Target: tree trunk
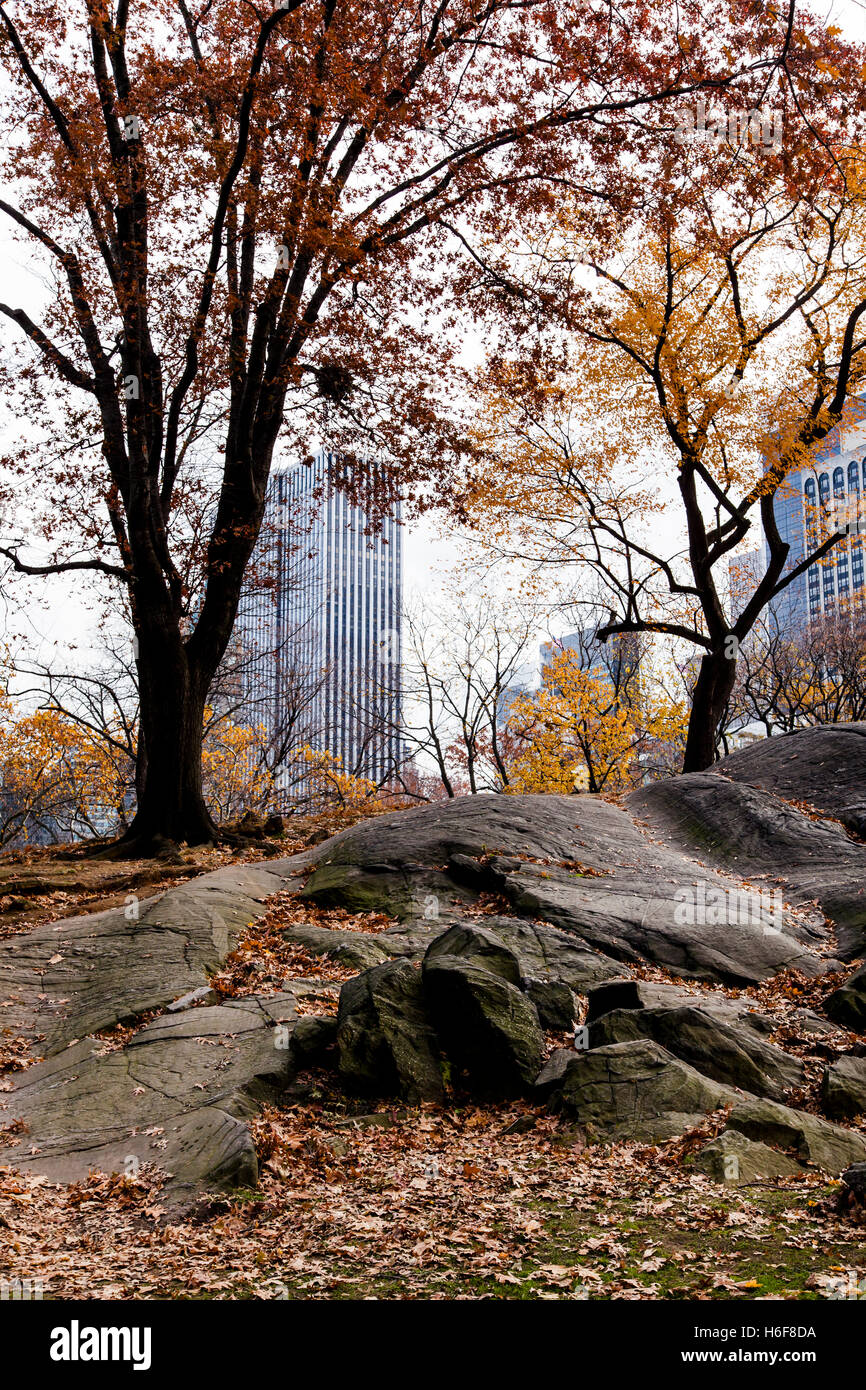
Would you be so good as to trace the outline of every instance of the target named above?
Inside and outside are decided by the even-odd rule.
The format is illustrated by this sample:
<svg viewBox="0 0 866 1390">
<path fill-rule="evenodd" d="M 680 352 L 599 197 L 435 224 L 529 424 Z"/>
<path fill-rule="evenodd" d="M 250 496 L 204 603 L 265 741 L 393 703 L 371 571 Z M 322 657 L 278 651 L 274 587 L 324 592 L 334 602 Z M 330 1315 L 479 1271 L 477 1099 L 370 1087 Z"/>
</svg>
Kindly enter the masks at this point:
<svg viewBox="0 0 866 1390">
<path fill-rule="evenodd" d="M 716 750 L 716 732 L 734 684 L 736 673 L 736 661 L 720 653 L 708 653 L 702 657 L 698 676 L 694 689 L 682 772 L 686 773 L 704 770 L 714 763 Z"/>
<path fill-rule="evenodd" d="M 194 845 L 219 839 L 219 830 L 205 803 L 202 788 L 202 729 L 209 679 L 193 665 L 178 631 L 155 635 L 151 633 L 139 635 L 140 738 L 145 752 L 139 763 L 142 777 L 136 814 L 129 828 L 115 848 L 122 853 L 152 853 L 167 841 Z"/>
</svg>

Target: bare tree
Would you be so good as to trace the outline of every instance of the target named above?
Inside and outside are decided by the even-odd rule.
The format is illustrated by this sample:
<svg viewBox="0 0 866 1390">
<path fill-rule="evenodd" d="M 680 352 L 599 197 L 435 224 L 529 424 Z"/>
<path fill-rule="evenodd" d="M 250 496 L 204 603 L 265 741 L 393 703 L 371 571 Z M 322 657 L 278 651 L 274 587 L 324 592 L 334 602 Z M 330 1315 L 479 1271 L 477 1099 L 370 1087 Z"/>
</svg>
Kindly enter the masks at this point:
<svg viewBox="0 0 866 1390">
<path fill-rule="evenodd" d="M 431 766 L 445 795 L 450 798 L 467 790 L 470 794 L 507 789 L 509 779 L 503 737 L 509 694 L 520 687 L 539 619 L 536 605 L 528 600 L 507 603 L 482 594 L 474 597 L 457 594 L 453 601 L 438 607 L 420 601 L 405 615 L 408 655 L 405 672 L 407 714 L 404 735 L 420 766 Z M 408 792 L 418 784 L 410 778 L 401 783 Z"/>
</svg>

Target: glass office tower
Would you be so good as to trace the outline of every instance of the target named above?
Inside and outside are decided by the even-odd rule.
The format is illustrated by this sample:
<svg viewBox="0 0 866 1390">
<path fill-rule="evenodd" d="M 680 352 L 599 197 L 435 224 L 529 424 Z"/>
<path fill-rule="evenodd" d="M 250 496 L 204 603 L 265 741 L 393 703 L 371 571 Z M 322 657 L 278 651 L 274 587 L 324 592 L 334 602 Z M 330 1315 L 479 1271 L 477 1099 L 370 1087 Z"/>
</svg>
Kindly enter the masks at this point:
<svg viewBox="0 0 866 1390">
<path fill-rule="evenodd" d="M 322 451 L 311 464 L 275 469 L 269 482 L 264 521 L 240 607 L 236 631 L 242 654 L 245 722 L 263 724 L 276 760 L 302 744 L 338 757 L 343 769 L 383 785 L 403 762 L 400 729 L 402 686 L 402 532 L 398 501 L 382 522 L 373 523 L 367 508 L 352 502 L 336 484 L 342 463 L 337 455 Z"/>
</svg>

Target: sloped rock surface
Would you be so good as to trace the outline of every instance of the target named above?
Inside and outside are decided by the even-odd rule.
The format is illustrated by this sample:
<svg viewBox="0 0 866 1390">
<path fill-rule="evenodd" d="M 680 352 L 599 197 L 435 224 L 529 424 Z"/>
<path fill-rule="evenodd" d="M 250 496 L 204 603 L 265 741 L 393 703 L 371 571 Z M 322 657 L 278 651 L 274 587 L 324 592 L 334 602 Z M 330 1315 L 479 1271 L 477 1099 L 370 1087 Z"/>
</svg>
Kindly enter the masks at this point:
<svg viewBox="0 0 866 1390">
<path fill-rule="evenodd" d="M 785 887 L 784 896 L 801 905 L 816 902 L 836 924 L 839 956 L 848 960 L 866 951 L 866 845 L 853 842 L 837 824 L 815 821 L 765 788 L 727 780 L 717 769 L 656 783 L 630 795 L 628 806 L 671 846 L 701 859 L 714 868 L 731 871 L 759 883 L 757 904 L 768 903 L 767 924 L 771 930 L 785 928 L 772 908 L 772 894 L 781 880 Z M 866 750 L 866 738 L 857 737 L 855 743 Z"/>
<path fill-rule="evenodd" d="M 602 981 L 621 976 L 621 968 L 600 952 L 589 948 L 572 934 L 536 920 L 490 915 L 483 918 L 484 930 L 497 936 L 517 957 L 525 980 L 555 981 L 566 985 L 578 993 L 583 993 Z"/>
<path fill-rule="evenodd" d="M 217 968 L 247 924 L 263 912 L 266 899 L 290 885 L 293 871 L 305 857 L 295 859 L 223 869 L 136 905 L 41 926 L 27 935 L 0 941 L 0 996 L 3 1002 L 3 1023 L 14 1032 L 31 1037 L 45 1035 L 38 1050 L 45 1057 L 64 1048 L 71 1040 L 164 1005 L 206 983 L 207 973 Z"/>
<path fill-rule="evenodd" d="M 752 894 L 717 880 L 702 880 L 736 905 L 741 895 L 746 906 L 745 921 L 722 923 L 683 919 L 681 892 L 698 893 L 695 867 L 685 870 L 682 863 L 676 868 L 669 864 L 641 874 L 624 869 L 609 880 L 520 873 L 509 875 L 502 888 L 516 912 L 540 917 L 582 938 L 588 945 L 620 962 L 637 964 L 649 961 L 684 977 L 741 986 L 756 983 L 787 967 L 812 975 L 822 973 L 826 967 L 813 948 L 819 938 L 788 921 L 780 928 L 760 906 L 751 912 Z"/>
<path fill-rule="evenodd" d="M 404 957 L 420 959 L 430 943 L 445 927 L 434 922 L 428 927 L 410 927 L 402 925 L 374 934 L 324 927 L 314 923 L 297 923 L 285 928 L 282 933 L 285 938 L 303 947 L 312 954 L 326 956 L 340 963 L 362 970 L 387 961 Z"/>
<path fill-rule="evenodd" d="M 728 1128 L 740 1131 L 749 1137 L 792 1152 L 800 1159 L 832 1174 L 838 1174 L 851 1164 L 866 1159 L 866 1138 L 854 1131 L 828 1122 L 808 1113 L 790 1108 L 768 1100 L 746 1097 L 737 1101 L 728 1118 Z"/>
<path fill-rule="evenodd" d="M 587 992 L 587 1023 L 590 1024 L 614 1010 L 654 1009 L 686 1007 L 699 1007 L 712 1017 L 752 1029 L 759 1034 L 766 1034 L 775 1030 L 776 1020 L 751 1006 L 751 1001 L 731 998 L 723 994 L 696 991 L 683 986 L 635 978 L 620 978 L 598 984 Z"/>
<path fill-rule="evenodd" d="M 629 814 L 596 797 L 555 796 L 470 797 L 390 815 L 348 829 L 321 848 L 321 860 L 302 893 L 311 901 L 358 910 L 356 883 L 363 879 L 366 906 L 419 922 L 432 910 L 439 917 L 451 915 L 482 890 L 499 892 L 511 902 L 515 916 L 544 920 L 581 940 L 585 950 L 627 962 L 651 961 L 690 977 L 736 984 L 754 983 L 789 965 L 812 975 L 825 969 L 814 949 L 822 933 L 810 933 L 783 912 L 777 921 L 738 881 L 710 872 L 679 849 L 656 844 L 639 830 Z M 721 932 L 716 922 L 683 921 L 677 890 L 698 894 L 700 885 L 740 907 L 738 922 Z"/>
<path fill-rule="evenodd" d="M 787 800 L 808 802 L 813 806 L 843 820 L 849 810 L 862 810 L 866 801 L 866 723 L 853 722 L 810 728 L 760 741 L 738 751 L 719 761 L 713 770 L 733 781 L 760 788 Z"/>
<path fill-rule="evenodd" d="M 296 1015 L 294 995 L 287 993 L 265 998 L 250 997 L 158 1018 L 138 1031 L 123 1050 L 110 1051 L 95 1039 L 83 1040 L 26 1071 L 6 1105 L 4 1119 L 23 1121 L 28 1130 L 18 1144 L 4 1151 L 12 1165 L 62 1181 L 81 1181 L 92 1167 L 134 1174 L 145 1162 L 159 1165 L 171 1176 L 166 1194 L 175 1199 L 197 1184 L 229 1187 L 256 1181 L 256 1158 L 244 1118 L 255 1113 L 261 1101 L 279 1096 L 294 1075 L 289 1042 Z"/>
</svg>

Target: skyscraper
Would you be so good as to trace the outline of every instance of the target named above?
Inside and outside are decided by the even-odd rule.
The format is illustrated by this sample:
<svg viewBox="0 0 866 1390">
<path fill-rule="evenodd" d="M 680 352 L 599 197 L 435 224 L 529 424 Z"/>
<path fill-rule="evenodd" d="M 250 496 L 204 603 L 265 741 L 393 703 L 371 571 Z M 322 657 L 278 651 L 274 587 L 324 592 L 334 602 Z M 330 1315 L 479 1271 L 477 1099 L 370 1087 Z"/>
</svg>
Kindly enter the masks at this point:
<svg viewBox="0 0 866 1390">
<path fill-rule="evenodd" d="M 323 451 L 308 465 L 275 469 L 269 482 L 264 521 L 239 611 L 236 631 L 242 652 L 245 722 L 263 724 L 275 761 L 302 745 L 339 757 L 343 769 L 382 785 L 401 763 L 402 543 L 399 501 L 381 523 L 373 523 L 366 508 L 352 502 L 337 485 L 340 457 Z"/>
<path fill-rule="evenodd" d="M 808 467 L 792 472 L 774 498 L 774 512 L 780 536 L 790 547 L 784 572 L 794 569 L 833 531 L 847 528 L 848 534 L 833 547 L 826 559 L 812 565 L 789 584 L 769 605 L 781 632 L 789 632 L 831 616 L 851 604 L 862 606 L 866 597 L 864 582 L 863 532 L 866 527 L 866 423 L 856 419 L 834 430 Z M 761 549 L 732 559 L 729 566 L 734 614 L 741 610 L 768 565 L 769 553 L 765 539 Z"/>
</svg>

